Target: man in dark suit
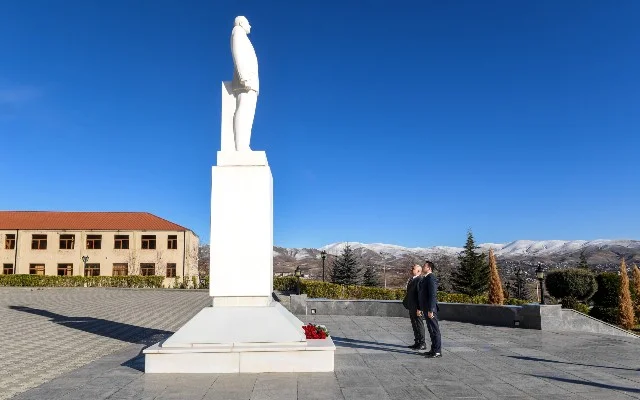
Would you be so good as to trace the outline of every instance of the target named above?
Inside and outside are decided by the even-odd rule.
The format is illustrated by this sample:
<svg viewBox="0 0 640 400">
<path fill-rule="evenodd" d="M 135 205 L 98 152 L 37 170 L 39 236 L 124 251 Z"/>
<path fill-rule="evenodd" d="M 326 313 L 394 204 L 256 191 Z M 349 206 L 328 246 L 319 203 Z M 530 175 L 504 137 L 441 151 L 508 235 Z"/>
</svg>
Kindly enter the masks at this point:
<svg viewBox="0 0 640 400">
<path fill-rule="evenodd" d="M 427 326 L 431 341 L 431 350 L 424 355 L 428 358 L 437 358 L 442 357 L 441 352 L 441 336 L 439 328 L 437 313 L 440 310 L 437 302 L 437 281 L 433 273 L 434 264 L 430 261 L 426 261 L 423 267 L 423 276 L 420 282 L 419 291 L 419 309 L 416 314 L 425 317 Z"/>
<path fill-rule="evenodd" d="M 410 320 L 414 335 L 414 344 L 408 347 L 415 350 L 426 350 L 425 337 L 425 329 L 423 321 L 423 318 L 418 315 L 418 302 L 419 304 L 418 291 L 419 285 L 421 278 L 422 269 L 419 264 L 414 264 L 411 271 L 412 277 L 407 281 L 406 294 L 403 303 L 404 305 L 409 311 Z"/>
</svg>

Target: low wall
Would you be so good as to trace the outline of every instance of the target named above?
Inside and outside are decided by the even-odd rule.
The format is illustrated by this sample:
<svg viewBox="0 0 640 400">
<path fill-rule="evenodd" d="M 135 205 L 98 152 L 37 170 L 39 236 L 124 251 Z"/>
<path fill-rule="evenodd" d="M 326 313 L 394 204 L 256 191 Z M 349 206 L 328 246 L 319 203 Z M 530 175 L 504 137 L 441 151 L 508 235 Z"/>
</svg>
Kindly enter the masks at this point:
<svg viewBox="0 0 640 400">
<path fill-rule="evenodd" d="M 640 337 L 622 329 L 573 310 L 563 309 L 558 305 L 527 304 L 522 306 L 514 306 L 508 305 L 502 306 L 479 304 L 451 303 L 439 303 L 439 320 L 462 322 L 484 325 L 555 331 L 576 331 L 639 338 Z M 399 300 L 352 300 L 310 299 L 305 295 L 290 295 L 290 311 L 297 315 L 341 315 L 364 316 L 399 317 L 408 317 L 408 312 Z"/>
</svg>

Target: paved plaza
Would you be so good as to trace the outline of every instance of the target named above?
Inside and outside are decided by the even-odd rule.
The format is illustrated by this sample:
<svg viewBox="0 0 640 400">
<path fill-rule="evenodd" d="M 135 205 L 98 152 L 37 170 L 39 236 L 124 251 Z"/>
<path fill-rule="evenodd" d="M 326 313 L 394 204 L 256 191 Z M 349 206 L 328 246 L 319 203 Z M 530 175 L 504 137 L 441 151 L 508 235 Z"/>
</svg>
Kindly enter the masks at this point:
<svg viewBox="0 0 640 400">
<path fill-rule="evenodd" d="M 404 318 L 330 316 L 299 317 L 302 321 L 326 324 L 338 348 L 336 352 L 335 373 L 183 375 L 145 375 L 141 350 L 173 332 L 210 302 L 207 291 L 105 289 L 97 288 L 0 288 L 0 372 L 0 399 L 280 399 L 451 399 L 455 398 L 516 399 L 640 399 L 640 340 L 602 335 L 489 327 L 445 321 L 441 323 L 443 334 L 443 359 L 427 359 L 405 347 L 413 342 L 409 320 Z"/>
</svg>

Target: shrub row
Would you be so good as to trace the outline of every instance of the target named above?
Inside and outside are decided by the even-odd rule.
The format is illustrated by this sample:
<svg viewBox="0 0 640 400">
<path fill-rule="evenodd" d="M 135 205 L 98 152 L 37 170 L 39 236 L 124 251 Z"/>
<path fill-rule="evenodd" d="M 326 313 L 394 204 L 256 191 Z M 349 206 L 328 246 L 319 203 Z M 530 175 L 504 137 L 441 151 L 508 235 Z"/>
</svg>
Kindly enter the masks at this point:
<svg viewBox="0 0 640 400">
<path fill-rule="evenodd" d="M 557 299 L 571 298 L 580 301 L 585 301 L 591 298 L 595 293 L 598 287 L 595 277 L 591 271 L 583 269 L 565 269 L 553 271 L 548 273 L 545 280 L 545 285 L 549 293 Z"/>
<path fill-rule="evenodd" d="M 78 276 L 52 276 L 42 275 L 17 274 L 13 275 L 0 275 L 0 286 L 39 287 L 110 287 L 133 288 L 161 288 L 165 278 L 162 276 L 96 276 L 92 277 Z"/>
<path fill-rule="evenodd" d="M 405 289 L 387 289 L 383 288 L 352 285 L 346 286 L 325 282 L 300 279 L 300 286 L 301 292 L 306 294 L 311 298 L 346 299 L 400 300 L 405 296 Z M 466 303 L 475 304 L 488 304 L 488 296 L 486 295 L 472 297 L 464 294 L 457 294 L 438 292 L 438 302 Z M 282 291 L 292 291 L 296 290 L 297 278 L 291 276 L 274 278 L 274 289 Z M 516 299 L 509 299 L 505 304 L 520 305 L 528 303 L 527 301 Z"/>
<path fill-rule="evenodd" d="M 588 314 L 593 317 L 612 324 L 619 324 L 619 294 L 621 283 L 621 276 L 612 272 L 605 272 L 596 276 L 598 288 L 592 299 L 594 305 Z"/>
</svg>

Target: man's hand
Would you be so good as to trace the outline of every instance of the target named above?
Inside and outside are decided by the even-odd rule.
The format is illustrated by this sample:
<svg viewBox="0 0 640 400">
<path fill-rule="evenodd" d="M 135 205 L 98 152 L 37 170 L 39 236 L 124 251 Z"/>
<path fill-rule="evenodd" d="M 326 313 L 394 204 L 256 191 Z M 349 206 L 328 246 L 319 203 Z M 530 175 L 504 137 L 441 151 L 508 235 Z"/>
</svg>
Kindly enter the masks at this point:
<svg viewBox="0 0 640 400">
<path fill-rule="evenodd" d="M 433 312 L 429 311 L 427 314 L 428 318 L 431 319 L 435 316 L 434 315 Z"/>
<path fill-rule="evenodd" d="M 419 317 L 423 315 L 422 312 L 423 311 L 417 310 L 417 316 Z"/>
</svg>

